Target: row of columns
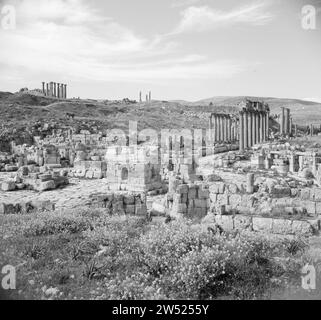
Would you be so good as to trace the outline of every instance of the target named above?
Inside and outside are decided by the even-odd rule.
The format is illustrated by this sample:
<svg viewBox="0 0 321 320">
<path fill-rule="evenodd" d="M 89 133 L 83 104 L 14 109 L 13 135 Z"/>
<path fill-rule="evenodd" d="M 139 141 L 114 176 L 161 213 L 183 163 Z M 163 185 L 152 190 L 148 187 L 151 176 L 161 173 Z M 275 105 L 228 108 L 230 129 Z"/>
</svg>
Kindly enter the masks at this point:
<svg viewBox="0 0 321 320">
<path fill-rule="evenodd" d="M 240 111 L 239 118 L 239 145 L 240 151 L 244 151 L 244 150 L 249 148 L 256 144 L 265 142 L 268 140 L 269 132 L 269 112 L 261 111 Z"/>
<path fill-rule="evenodd" d="M 152 96 L 152 94 L 150 90 L 148 94 L 146 94 L 146 102 L 151 102 Z M 139 102 L 142 102 L 142 93 L 140 90 L 139 95 Z"/>
<path fill-rule="evenodd" d="M 212 114 L 210 118 L 209 129 L 210 127 L 210 135 L 212 142 L 227 142 L 236 141 L 237 139 L 237 123 L 229 116 L 231 115 L 221 114 Z"/>
<path fill-rule="evenodd" d="M 280 126 L 280 134 L 283 135 L 290 135 L 292 132 L 292 119 L 290 116 L 290 110 L 289 108 L 281 107 L 281 111 Z"/>
<path fill-rule="evenodd" d="M 42 91 L 45 96 L 54 97 L 61 99 L 66 99 L 67 97 L 67 85 L 53 82 L 48 83 L 42 82 Z"/>
</svg>

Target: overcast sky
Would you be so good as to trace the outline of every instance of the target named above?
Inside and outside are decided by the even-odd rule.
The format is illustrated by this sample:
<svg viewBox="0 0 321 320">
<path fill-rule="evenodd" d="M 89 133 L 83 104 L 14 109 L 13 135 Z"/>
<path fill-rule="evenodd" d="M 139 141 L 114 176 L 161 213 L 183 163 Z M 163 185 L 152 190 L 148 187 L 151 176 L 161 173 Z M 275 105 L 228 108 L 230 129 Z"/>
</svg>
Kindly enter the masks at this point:
<svg viewBox="0 0 321 320">
<path fill-rule="evenodd" d="M 41 88 L 41 81 L 67 83 L 70 97 L 117 99 L 126 97 L 136 99 L 140 90 L 144 93 L 152 90 L 154 99 L 181 99 L 193 101 L 214 96 L 232 96 L 241 95 L 282 97 L 321 100 L 321 0 L 265 0 L 261 1 L 239 0 L 49 0 L 20 0 L 8 1 L 0 0 L 0 7 L 9 3 L 14 4 L 17 11 L 16 30 L 0 30 L 0 91 L 16 91 L 22 87 Z M 316 30 L 304 30 L 301 25 L 302 7 L 307 4 L 312 4 L 319 9 L 316 19 Z"/>
</svg>

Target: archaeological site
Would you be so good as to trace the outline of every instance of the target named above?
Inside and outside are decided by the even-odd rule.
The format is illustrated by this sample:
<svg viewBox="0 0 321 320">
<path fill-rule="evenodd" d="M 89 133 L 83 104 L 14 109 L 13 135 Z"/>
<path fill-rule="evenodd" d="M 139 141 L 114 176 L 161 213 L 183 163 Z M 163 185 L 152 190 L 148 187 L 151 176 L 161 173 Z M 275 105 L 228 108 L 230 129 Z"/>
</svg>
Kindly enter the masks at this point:
<svg viewBox="0 0 321 320">
<path fill-rule="evenodd" d="M 35 2 L 22 0 L 7 4 L 1 11 L 0 43 L 5 44 L 0 56 L 0 78 L 0 300 L 202 300 L 321 300 L 321 127 L 320 68 L 320 30 L 313 18 L 313 5 L 302 8 L 287 0 L 287 36 L 275 4 L 246 4 L 240 7 L 233 1 L 202 1 L 163 1 L 156 5 L 144 0 L 122 7 L 114 1 L 86 4 L 81 0 L 60 0 Z M 144 316 L 147 309 L 125 309 L 121 306 L 112 313 Z M 211 306 L 203 303 L 199 314 L 206 315 Z M 182 314 L 182 304 L 178 304 L 177 313 Z M 302 23 L 295 21 L 301 13 Z"/>
</svg>

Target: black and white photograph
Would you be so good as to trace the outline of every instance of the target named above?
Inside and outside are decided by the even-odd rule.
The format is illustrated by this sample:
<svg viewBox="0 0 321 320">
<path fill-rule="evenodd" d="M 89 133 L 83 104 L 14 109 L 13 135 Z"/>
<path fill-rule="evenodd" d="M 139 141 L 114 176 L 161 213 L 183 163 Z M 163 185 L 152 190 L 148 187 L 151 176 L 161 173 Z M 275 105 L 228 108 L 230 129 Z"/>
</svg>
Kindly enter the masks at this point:
<svg viewBox="0 0 321 320">
<path fill-rule="evenodd" d="M 321 300 L 321 0 L 0 0 L 0 300 L 11 301 L 103 301 L 106 315 L 140 318 L 177 315 L 211 317 L 219 303 L 242 301 Z"/>
</svg>

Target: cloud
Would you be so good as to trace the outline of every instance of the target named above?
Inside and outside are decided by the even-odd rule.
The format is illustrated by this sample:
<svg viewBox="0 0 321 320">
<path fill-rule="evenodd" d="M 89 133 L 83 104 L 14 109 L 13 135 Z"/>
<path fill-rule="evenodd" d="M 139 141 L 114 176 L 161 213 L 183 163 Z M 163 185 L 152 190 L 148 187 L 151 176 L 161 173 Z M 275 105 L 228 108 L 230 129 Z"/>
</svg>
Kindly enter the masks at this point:
<svg viewBox="0 0 321 320">
<path fill-rule="evenodd" d="M 172 2 L 171 5 L 172 8 L 177 8 L 181 7 L 194 5 L 202 0 L 176 0 Z"/>
<path fill-rule="evenodd" d="M 231 77 L 243 71 L 245 66 L 234 61 L 210 61 L 206 56 L 187 52 L 180 52 L 175 42 L 167 40 L 163 41 L 156 36 L 149 39 L 137 34 L 132 30 L 120 24 L 111 17 L 106 17 L 83 1 L 79 0 L 21 0 L 17 6 L 17 29 L 9 32 L 0 32 L 0 61 L 5 61 L 5 68 L 1 67 L 0 83 L 11 83 L 15 78 L 27 84 L 30 80 L 66 82 L 77 81 L 129 81 L 133 82 L 148 81 L 167 81 L 173 79 L 185 79 L 222 78 Z"/>
<path fill-rule="evenodd" d="M 217 10 L 207 6 L 202 6 L 198 7 L 194 6 L 189 7 L 182 11 L 182 18 L 179 24 L 172 34 L 177 34 L 186 32 L 205 31 L 224 26 L 238 24 L 243 24 L 256 26 L 263 25 L 272 20 L 273 16 L 269 13 L 265 11 L 265 3 L 260 2 L 238 8 L 227 12 L 219 10 Z"/>
<path fill-rule="evenodd" d="M 304 98 L 301 100 L 307 101 L 319 103 L 321 103 L 321 97 L 319 98 L 313 97 L 315 98 Z"/>
</svg>

